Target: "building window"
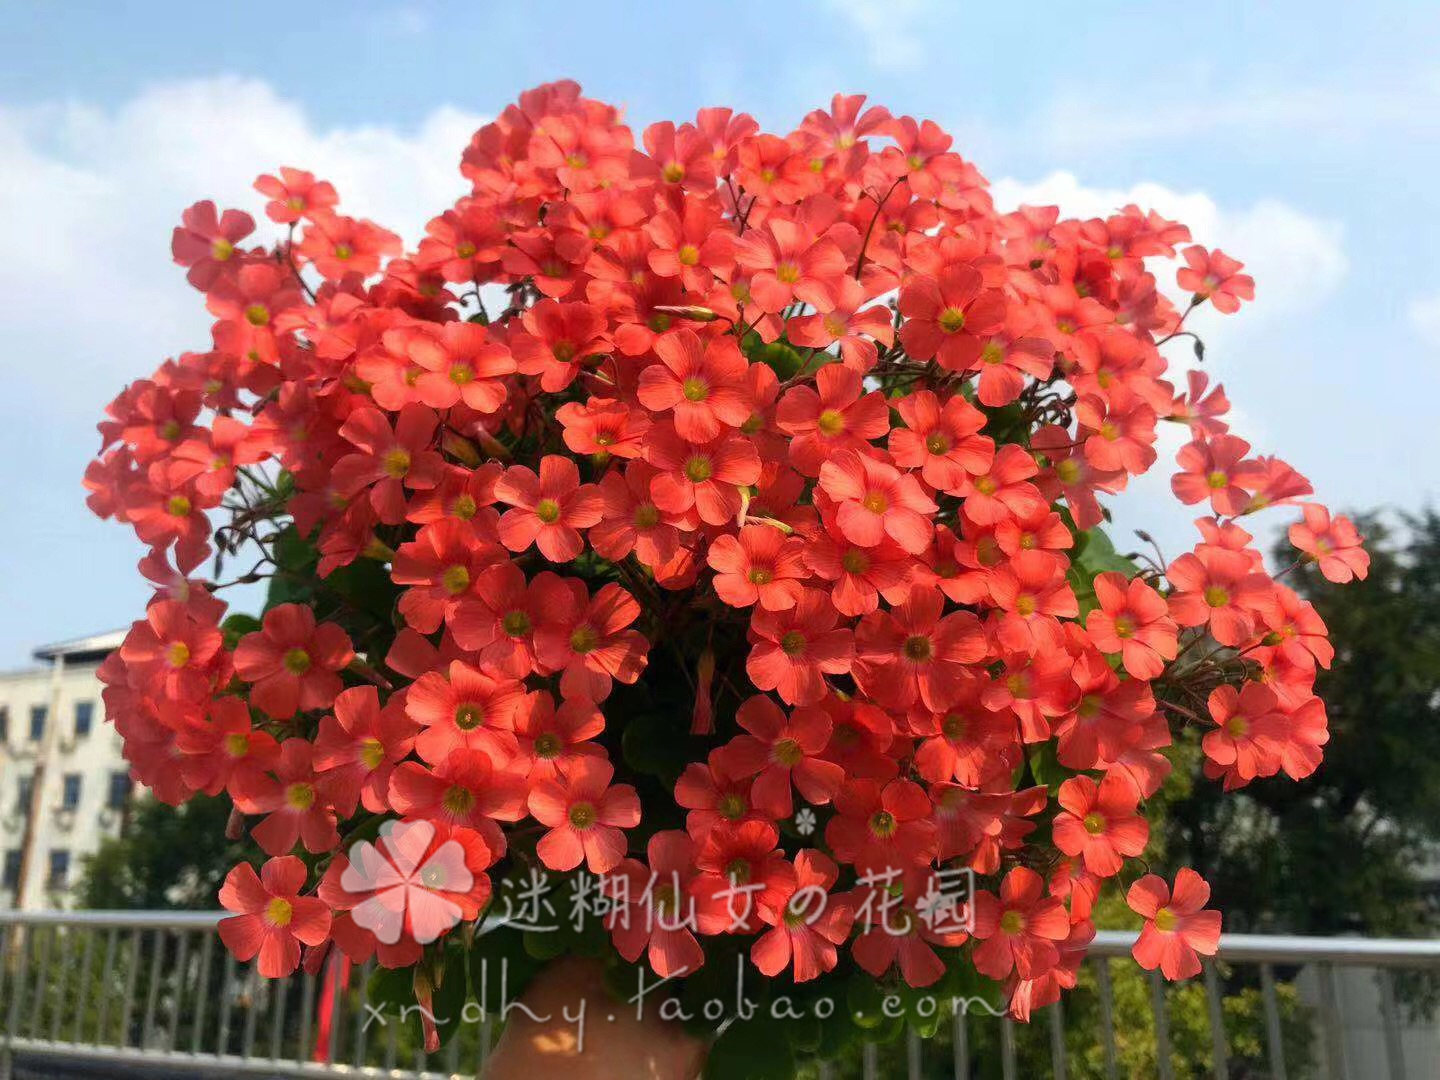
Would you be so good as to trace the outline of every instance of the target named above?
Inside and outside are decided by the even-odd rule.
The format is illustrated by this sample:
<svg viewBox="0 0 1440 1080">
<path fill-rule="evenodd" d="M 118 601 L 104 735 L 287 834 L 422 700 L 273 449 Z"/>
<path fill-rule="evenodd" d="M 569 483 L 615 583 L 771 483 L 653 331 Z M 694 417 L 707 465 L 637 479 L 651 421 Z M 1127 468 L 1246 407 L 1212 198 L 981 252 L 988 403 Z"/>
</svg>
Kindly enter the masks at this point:
<svg viewBox="0 0 1440 1080">
<path fill-rule="evenodd" d="M 70 773 L 63 776 L 62 799 L 63 808 L 72 810 L 77 808 L 80 802 L 82 786 L 82 776 L 78 773 Z"/>
<path fill-rule="evenodd" d="M 0 887 L 13 891 L 19 888 L 22 854 L 22 849 L 12 849 L 5 852 L 4 856 L 3 877 L 0 881 Z"/>
<path fill-rule="evenodd" d="M 74 733 L 77 738 L 88 736 L 92 729 L 94 710 L 94 703 L 90 701 L 80 701 L 75 703 L 74 714 Z"/>
<path fill-rule="evenodd" d="M 43 705 L 33 705 L 30 709 L 29 739 L 37 742 L 43 738 L 47 716 L 47 707 Z"/>
<path fill-rule="evenodd" d="M 67 887 L 70 864 L 70 852 L 66 849 L 51 849 L 49 856 L 49 873 L 46 886 L 51 889 L 63 889 Z"/>
<path fill-rule="evenodd" d="M 15 813 L 24 816 L 28 816 L 31 804 L 34 778 L 32 774 L 18 778 Z"/>
<path fill-rule="evenodd" d="M 111 809 L 118 810 L 124 807 L 128 799 L 131 788 L 131 781 L 128 772 L 112 772 L 110 779 L 110 783 L 107 806 Z"/>
<path fill-rule="evenodd" d="M 8 706 L 0 705 L 0 743 L 8 742 L 9 734 L 9 711 Z"/>
</svg>

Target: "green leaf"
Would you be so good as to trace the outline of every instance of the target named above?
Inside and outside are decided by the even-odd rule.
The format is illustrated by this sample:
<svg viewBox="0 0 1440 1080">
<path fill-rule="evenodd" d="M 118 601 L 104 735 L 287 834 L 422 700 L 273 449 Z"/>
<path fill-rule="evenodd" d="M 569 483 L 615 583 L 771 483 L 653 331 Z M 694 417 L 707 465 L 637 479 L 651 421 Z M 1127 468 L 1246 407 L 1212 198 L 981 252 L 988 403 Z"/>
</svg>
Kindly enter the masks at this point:
<svg viewBox="0 0 1440 1080">
<path fill-rule="evenodd" d="M 1053 795 L 1064 781 L 1075 775 L 1058 762 L 1056 744 L 1053 740 L 1038 745 L 1028 754 L 1031 771 L 1038 783 L 1046 786 Z"/>
<path fill-rule="evenodd" d="M 793 377 L 805 366 L 806 358 L 798 351 L 788 344 L 779 341 L 760 345 L 753 350 L 750 358 L 754 361 L 762 362 L 771 367 L 782 381 Z"/>
<path fill-rule="evenodd" d="M 251 615 L 243 613 L 236 613 L 228 616 L 220 625 L 226 650 L 233 650 L 241 638 L 250 633 L 258 631 L 263 627 L 259 619 Z"/>
<path fill-rule="evenodd" d="M 795 1072 L 794 1052 L 784 1025 L 761 1012 L 749 1020 L 736 1020 L 722 1034 L 713 1046 L 707 1059 L 704 1074 L 705 1080 L 791 1080 Z"/>
</svg>

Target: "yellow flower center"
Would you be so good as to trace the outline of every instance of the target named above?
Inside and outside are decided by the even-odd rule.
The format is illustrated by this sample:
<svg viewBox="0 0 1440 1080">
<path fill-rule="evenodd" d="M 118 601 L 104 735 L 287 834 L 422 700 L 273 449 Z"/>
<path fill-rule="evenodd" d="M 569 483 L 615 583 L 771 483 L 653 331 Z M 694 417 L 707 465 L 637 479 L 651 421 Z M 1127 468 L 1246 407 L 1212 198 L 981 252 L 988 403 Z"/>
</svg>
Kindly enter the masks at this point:
<svg viewBox="0 0 1440 1080">
<path fill-rule="evenodd" d="M 457 784 L 447 789 L 442 798 L 442 805 L 447 812 L 455 816 L 464 816 L 469 814 L 474 808 L 476 800 L 475 794 L 470 790 Z"/>
<path fill-rule="evenodd" d="M 471 580 L 469 570 L 464 565 L 456 564 L 446 568 L 441 575 L 441 583 L 446 592 L 452 595 L 459 595 L 467 590 Z"/>
<path fill-rule="evenodd" d="M 939 316 L 937 322 L 941 329 L 947 333 L 955 333 L 964 328 L 966 320 L 963 310 L 953 307 L 947 307 Z"/>
<path fill-rule="evenodd" d="M 573 827 L 580 830 L 587 830 L 596 824 L 598 817 L 597 809 L 593 804 L 586 802 L 580 802 L 571 806 L 568 813 L 568 820 Z"/>
<path fill-rule="evenodd" d="M 795 766 L 802 760 L 803 756 L 802 748 L 794 739 L 779 739 L 772 748 L 772 755 L 775 761 L 786 766 Z"/>
<path fill-rule="evenodd" d="M 1230 602 L 1230 593 L 1222 587 L 1217 585 L 1212 585 L 1205 589 L 1203 595 L 1206 604 L 1213 608 L 1219 608 L 1227 606 Z"/>
<path fill-rule="evenodd" d="M 402 479 L 407 475 L 411 465 L 411 456 L 408 451 L 401 448 L 395 448 L 386 453 L 382 461 L 382 468 L 387 475 L 394 479 Z"/>
<path fill-rule="evenodd" d="M 265 920 L 273 926 L 282 928 L 289 925 L 293 917 L 293 905 L 285 899 L 278 897 L 274 897 L 267 903 L 265 911 Z"/>
<path fill-rule="evenodd" d="M 361 762 L 368 770 L 375 770 L 383 763 L 385 756 L 383 744 L 377 739 L 372 737 L 363 741 L 358 755 Z"/>
</svg>

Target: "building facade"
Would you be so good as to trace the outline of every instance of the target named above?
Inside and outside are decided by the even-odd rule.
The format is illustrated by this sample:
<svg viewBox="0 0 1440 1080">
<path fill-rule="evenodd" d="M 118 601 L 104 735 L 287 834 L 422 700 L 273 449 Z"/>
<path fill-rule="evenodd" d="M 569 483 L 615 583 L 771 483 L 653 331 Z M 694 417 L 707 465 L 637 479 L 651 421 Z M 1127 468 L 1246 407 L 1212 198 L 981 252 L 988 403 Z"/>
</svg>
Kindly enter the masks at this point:
<svg viewBox="0 0 1440 1080">
<path fill-rule="evenodd" d="M 122 641 L 124 632 L 112 632 L 35 649 L 36 667 L 0 674 L 0 907 L 34 909 L 68 907 L 86 855 L 94 852 L 105 837 L 119 835 L 133 790 L 118 734 L 106 722 L 96 668 Z"/>
</svg>

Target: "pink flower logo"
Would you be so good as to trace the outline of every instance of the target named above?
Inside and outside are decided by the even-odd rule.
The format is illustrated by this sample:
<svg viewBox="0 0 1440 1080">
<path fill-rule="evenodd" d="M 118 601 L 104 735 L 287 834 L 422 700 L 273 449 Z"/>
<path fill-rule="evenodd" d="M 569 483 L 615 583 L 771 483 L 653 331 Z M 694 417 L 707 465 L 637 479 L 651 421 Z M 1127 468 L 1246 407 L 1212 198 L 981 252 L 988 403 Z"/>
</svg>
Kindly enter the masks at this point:
<svg viewBox="0 0 1440 1080">
<path fill-rule="evenodd" d="M 464 919 L 462 908 L 443 894 L 470 892 L 475 880 L 466 865 L 464 848 L 451 838 L 426 855 L 436 830 L 431 822 L 421 820 L 410 822 L 390 821 L 382 828 L 378 846 L 367 841 L 359 841 L 350 849 L 348 866 L 341 875 L 340 887 L 350 894 L 369 894 L 351 912 L 355 924 L 371 931 L 382 944 L 395 944 L 407 929 L 415 941 L 424 945 L 436 940 Z"/>
</svg>

